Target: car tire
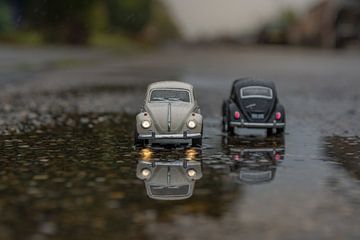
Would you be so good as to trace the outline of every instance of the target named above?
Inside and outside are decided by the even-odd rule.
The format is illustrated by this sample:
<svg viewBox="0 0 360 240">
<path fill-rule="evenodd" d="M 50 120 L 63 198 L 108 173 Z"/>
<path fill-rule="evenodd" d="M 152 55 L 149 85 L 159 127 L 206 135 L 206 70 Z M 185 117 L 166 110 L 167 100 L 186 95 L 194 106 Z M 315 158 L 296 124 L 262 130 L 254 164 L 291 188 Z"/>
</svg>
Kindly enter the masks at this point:
<svg viewBox="0 0 360 240">
<path fill-rule="evenodd" d="M 274 135 L 273 128 L 267 128 L 266 130 L 267 132 L 266 133 L 268 137 L 273 136 Z"/>
<path fill-rule="evenodd" d="M 137 147 L 143 147 L 145 144 L 145 140 L 140 139 L 138 138 L 138 134 L 135 130 L 134 137 L 134 145 Z"/>
<path fill-rule="evenodd" d="M 224 114 L 222 122 L 222 128 L 223 132 L 228 132 L 228 124 L 226 116 Z"/>
<path fill-rule="evenodd" d="M 234 135 L 235 131 L 235 128 L 230 126 L 229 121 L 229 104 L 226 100 L 225 102 L 224 100 L 222 109 L 223 115 L 223 132 L 225 132 L 229 135 L 231 136 Z"/>
<path fill-rule="evenodd" d="M 284 128 L 278 128 L 276 131 L 276 135 L 282 136 L 284 134 L 285 130 Z"/>
<path fill-rule="evenodd" d="M 192 146 L 200 146 L 198 147 L 202 146 L 202 138 L 195 138 L 197 139 L 192 139 Z"/>
<path fill-rule="evenodd" d="M 225 118 L 227 117 L 224 117 L 223 122 L 223 132 L 227 132 L 229 136 L 230 135 L 234 135 L 235 133 L 235 127 L 231 127 L 227 119 Z"/>
<path fill-rule="evenodd" d="M 203 130 L 203 127 L 201 130 L 201 137 L 199 138 L 192 139 L 192 146 L 197 146 L 201 147 L 202 145 Z"/>
<path fill-rule="evenodd" d="M 228 122 L 227 118 L 228 106 L 227 101 L 223 101 L 222 112 L 222 117 L 223 115 L 222 122 L 222 128 L 223 132 L 227 132 L 228 130 Z"/>
<path fill-rule="evenodd" d="M 235 127 L 230 127 L 229 125 L 228 130 L 228 135 L 232 136 L 235 135 Z"/>
</svg>

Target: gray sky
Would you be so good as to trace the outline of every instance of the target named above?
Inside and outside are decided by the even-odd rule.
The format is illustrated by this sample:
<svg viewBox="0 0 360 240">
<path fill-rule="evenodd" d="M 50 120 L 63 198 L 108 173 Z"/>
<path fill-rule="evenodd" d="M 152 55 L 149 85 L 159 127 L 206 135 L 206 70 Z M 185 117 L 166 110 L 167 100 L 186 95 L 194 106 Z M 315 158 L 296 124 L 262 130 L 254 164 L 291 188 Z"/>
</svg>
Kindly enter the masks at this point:
<svg viewBox="0 0 360 240">
<path fill-rule="evenodd" d="M 253 29 L 263 22 L 273 17 L 283 9 L 287 7 L 291 7 L 297 10 L 302 11 L 312 4 L 320 0 L 163 0 L 170 8 L 170 9 L 178 23 L 183 34 L 186 39 L 191 40 L 203 37 L 214 37 L 224 35 L 231 35 L 245 33 Z"/>
</svg>

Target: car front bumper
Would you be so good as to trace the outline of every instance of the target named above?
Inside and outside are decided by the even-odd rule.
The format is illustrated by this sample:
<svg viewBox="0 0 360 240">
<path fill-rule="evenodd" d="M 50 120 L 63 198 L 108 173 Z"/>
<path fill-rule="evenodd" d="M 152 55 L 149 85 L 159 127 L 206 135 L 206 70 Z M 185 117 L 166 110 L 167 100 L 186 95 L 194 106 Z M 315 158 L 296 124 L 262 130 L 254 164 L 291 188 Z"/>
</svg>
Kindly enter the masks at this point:
<svg viewBox="0 0 360 240">
<path fill-rule="evenodd" d="M 181 134 L 159 134 L 154 132 L 150 134 L 139 134 L 138 138 L 141 139 L 179 139 L 190 139 L 201 138 L 203 134 L 199 133 L 189 133 L 185 132 Z"/>
<path fill-rule="evenodd" d="M 231 123 L 230 121 L 230 126 L 233 127 L 250 128 L 285 128 L 285 123 L 281 122 L 277 122 L 275 121 L 267 123 L 258 123 L 246 122 L 243 120 L 239 122 L 232 121 Z"/>
</svg>

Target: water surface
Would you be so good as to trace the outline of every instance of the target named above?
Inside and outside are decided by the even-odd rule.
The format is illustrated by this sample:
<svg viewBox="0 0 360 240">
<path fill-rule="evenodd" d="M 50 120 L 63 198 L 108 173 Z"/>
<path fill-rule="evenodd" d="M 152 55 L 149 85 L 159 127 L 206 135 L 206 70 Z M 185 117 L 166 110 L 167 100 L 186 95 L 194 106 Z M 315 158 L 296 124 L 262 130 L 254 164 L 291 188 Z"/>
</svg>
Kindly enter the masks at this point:
<svg viewBox="0 0 360 240">
<path fill-rule="evenodd" d="M 17 134 L 0 137 L 0 214 L 0 239 L 132 239 L 137 238 L 150 239 L 183 239 L 204 238 L 217 239 L 223 236 L 234 239 L 240 235 L 250 237 L 285 238 L 291 234 L 292 238 L 334 238 L 338 234 L 356 239 L 358 235 L 360 195 L 358 138 L 329 137 L 324 139 L 315 139 L 303 135 L 304 143 L 300 144 L 296 142 L 299 137 L 289 134 L 284 137 L 265 138 L 264 136 L 228 137 L 222 134 L 215 125 L 217 120 L 206 122 L 206 135 L 203 148 L 172 148 L 168 149 L 156 148 L 134 149 L 132 145 L 133 116 L 116 114 L 96 114 L 78 115 L 68 115 L 65 124 L 41 128 L 25 134 Z M 147 162 L 165 170 L 157 176 L 158 193 L 166 194 L 163 185 L 172 185 L 172 193 L 182 190 L 175 184 L 193 183 L 192 192 L 183 200 L 157 200 L 148 195 L 145 180 L 138 177 L 137 168 L 141 162 Z M 197 179 L 188 180 L 185 174 L 178 174 L 183 165 L 174 170 L 176 163 L 197 164 Z"/>
</svg>

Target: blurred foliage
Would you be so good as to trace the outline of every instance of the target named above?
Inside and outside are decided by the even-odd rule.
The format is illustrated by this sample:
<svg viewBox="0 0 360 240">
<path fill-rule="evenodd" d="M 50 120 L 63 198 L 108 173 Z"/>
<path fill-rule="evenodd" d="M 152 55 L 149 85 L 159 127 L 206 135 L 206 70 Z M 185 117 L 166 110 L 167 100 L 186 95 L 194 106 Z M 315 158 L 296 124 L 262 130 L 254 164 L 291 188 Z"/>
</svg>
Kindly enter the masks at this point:
<svg viewBox="0 0 360 240">
<path fill-rule="evenodd" d="M 160 1 L 154 1 L 154 4 L 152 4 L 152 10 L 151 8 L 152 17 L 149 24 L 148 25 L 146 30 L 146 34 L 148 39 L 154 42 L 159 42 L 160 40 L 164 41 L 176 39 L 180 38 L 179 31 L 167 9 L 167 7 Z"/>
<path fill-rule="evenodd" d="M 151 5 L 153 1 L 149 0 L 107 0 L 108 10 L 109 17 L 111 30 L 122 30 L 130 34 L 136 34 L 142 31 L 145 25 L 150 21 L 151 15 Z"/>
<path fill-rule="evenodd" d="M 277 17 L 277 18 L 272 21 L 265 24 L 264 25 L 260 30 L 259 34 L 258 35 L 258 42 L 264 44 L 287 44 L 288 42 L 288 31 L 290 27 L 294 25 L 294 24 L 297 20 L 297 17 L 294 10 L 287 8 L 280 12 L 280 13 Z"/>
<path fill-rule="evenodd" d="M 290 8 L 287 8 L 282 11 L 278 20 L 288 27 L 293 24 L 297 21 L 297 16 L 295 12 L 296 11 Z"/>
<path fill-rule="evenodd" d="M 24 3 L 24 17 L 31 27 L 35 28 L 41 31 L 44 37 L 46 42 L 64 42 L 72 44 L 82 44 L 87 42 L 91 32 L 91 25 L 93 21 L 91 21 L 91 11 L 95 0 L 78 0 L 74 1 L 60 0 L 47 1 L 41 0 L 26 0 Z"/>
<path fill-rule="evenodd" d="M 0 33 L 8 33 L 13 27 L 11 14 L 10 7 L 9 3 L 6 1 L 1 1 L 0 4 Z"/>
<path fill-rule="evenodd" d="M 76 44 L 81 45 L 94 43 L 100 45 L 105 45 L 107 41 L 116 44 L 117 39 L 120 39 L 119 45 L 126 38 L 138 41 L 159 41 L 163 38 L 178 36 L 176 28 L 171 18 L 167 13 L 166 7 L 158 0 L 50 0 L 1 0 L 0 5 L 0 40 L 6 37 L 9 41 L 20 42 L 15 39 L 23 34 L 18 34 L 19 32 L 34 33 L 32 35 L 40 35 L 45 43 L 55 43 Z M 14 33 L 10 37 L 8 32 Z"/>
</svg>

